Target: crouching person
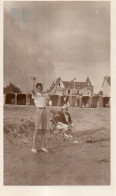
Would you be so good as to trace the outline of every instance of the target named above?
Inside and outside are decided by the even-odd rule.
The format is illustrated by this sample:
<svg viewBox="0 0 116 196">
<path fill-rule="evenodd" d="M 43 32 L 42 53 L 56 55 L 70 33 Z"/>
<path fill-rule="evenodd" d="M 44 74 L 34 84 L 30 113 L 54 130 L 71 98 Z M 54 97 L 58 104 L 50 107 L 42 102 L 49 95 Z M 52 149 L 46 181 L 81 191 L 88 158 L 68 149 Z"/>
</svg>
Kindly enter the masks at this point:
<svg viewBox="0 0 116 196">
<path fill-rule="evenodd" d="M 72 137 L 72 126 L 73 126 L 72 122 L 71 117 L 68 111 L 68 105 L 66 104 L 65 103 L 63 107 L 62 105 L 61 111 L 59 113 L 59 120 L 58 118 L 59 122 L 58 122 L 56 127 L 58 128 L 56 129 L 64 129 L 64 136 L 68 137 Z"/>
</svg>

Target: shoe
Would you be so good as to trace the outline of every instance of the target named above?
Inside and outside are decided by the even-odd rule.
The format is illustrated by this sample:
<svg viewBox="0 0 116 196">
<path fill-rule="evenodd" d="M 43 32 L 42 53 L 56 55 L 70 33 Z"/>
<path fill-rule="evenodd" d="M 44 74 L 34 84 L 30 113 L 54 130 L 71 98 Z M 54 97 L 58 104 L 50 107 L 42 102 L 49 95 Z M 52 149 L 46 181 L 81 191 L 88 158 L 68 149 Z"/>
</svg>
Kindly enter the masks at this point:
<svg viewBox="0 0 116 196">
<path fill-rule="evenodd" d="M 64 136 L 69 137 L 71 137 L 69 135 L 65 134 L 64 135 Z"/>
<path fill-rule="evenodd" d="M 77 140 L 72 143 L 79 143 Z"/>
<path fill-rule="evenodd" d="M 74 136 L 70 135 L 68 136 L 71 138 Z"/>
<path fill-rule="evenodd" d="M 33 148 L 30 150 L 34 153 L 37 153 L 37 150 Z"/>
<path fill-rule="evenodd" d="M 47 152 L 49 151 L 45 148 L 41 148 L 42 151 Z"/>
</svg>

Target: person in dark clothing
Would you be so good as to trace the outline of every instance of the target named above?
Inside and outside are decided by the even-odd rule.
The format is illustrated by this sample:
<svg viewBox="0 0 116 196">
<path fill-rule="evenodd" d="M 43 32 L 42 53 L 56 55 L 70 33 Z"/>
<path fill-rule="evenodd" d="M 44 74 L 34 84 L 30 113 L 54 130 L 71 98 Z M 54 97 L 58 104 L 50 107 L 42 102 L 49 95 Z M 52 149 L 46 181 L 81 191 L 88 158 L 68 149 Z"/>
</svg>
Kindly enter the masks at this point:
<svg viewBox="0 0 116 196">
<path fill-rule="evenodd" d="M 56 123 L 56 126 L 55 127 L 59 130 L 63 129 L 65 133 L 64 132 L 64 136 L 68 137 L 72 137 L 72 126 L 73 126 L 71 117 L 68 111 L 68 107 L 67 104 L 64 104 L 61 109 L 62 110 L 57 113 L 59 114 L 55 116 L 55 115 L 53 116 L 52 121 L 55 125 Z"/>
</svg>

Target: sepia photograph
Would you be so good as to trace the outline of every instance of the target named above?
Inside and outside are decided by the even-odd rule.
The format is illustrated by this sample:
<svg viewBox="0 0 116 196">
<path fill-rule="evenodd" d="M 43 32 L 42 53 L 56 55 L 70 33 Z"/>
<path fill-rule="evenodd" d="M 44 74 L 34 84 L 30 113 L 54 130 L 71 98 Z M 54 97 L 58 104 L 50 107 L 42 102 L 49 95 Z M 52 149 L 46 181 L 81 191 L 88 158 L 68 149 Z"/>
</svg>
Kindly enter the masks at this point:
<svg viewBox="0 0 116 196">
<path fill-rule="evenodd" d="M 111 185 L 111 118 L 110 114 L 111 106 L 111 59 L 110 54 L 111 50 L 110 37 L 111 36 L 110 23 L 111 5 L 109 1 L 4 1 L 3 40 L 3 136 L 3 158 L 4 162 L 3 179 L 4 186 L 16 185 L 21 186 L 86 186 Z"/>
</svg>

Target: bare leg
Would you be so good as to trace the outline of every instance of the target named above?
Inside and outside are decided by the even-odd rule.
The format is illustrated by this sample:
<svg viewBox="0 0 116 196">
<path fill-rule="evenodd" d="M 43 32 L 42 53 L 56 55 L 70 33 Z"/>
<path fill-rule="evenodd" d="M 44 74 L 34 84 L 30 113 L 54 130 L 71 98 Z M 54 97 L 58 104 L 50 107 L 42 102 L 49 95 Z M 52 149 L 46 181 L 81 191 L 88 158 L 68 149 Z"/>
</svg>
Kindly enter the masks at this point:
<svg viewBox="0 0 116 196">
<path fill-rule="evenodd" d="M 41 129 L 41 148 L 44 148 L 45 146 L 45 131 L 42 131 Z"/>
<path fill-rule="evenodd" d="M 73 137 L 72 130 L 73 129 L 69 129 L 69 133 L 70 137 Z"/>
<path fill-rule="evenodd" d="M 41 129 L 41 150 L 45 152 L 49 152 L 48 151 L 45 147 L 45 130 L 42 131 Z"/>
<path fill-rule="evenodd" d="M 65 136 L 70 137 L 72 138 L 73 136 L 72 135 L 72 131 L 71 126 L 68 126 L 65 130 Z"/>
<path fill-rule="evenodd" d="M 36 149 L 36 143 L 38 131 L 36 128 L 33 136 L 33 149 Z"/>
</svg>

